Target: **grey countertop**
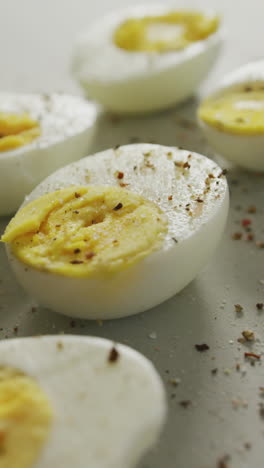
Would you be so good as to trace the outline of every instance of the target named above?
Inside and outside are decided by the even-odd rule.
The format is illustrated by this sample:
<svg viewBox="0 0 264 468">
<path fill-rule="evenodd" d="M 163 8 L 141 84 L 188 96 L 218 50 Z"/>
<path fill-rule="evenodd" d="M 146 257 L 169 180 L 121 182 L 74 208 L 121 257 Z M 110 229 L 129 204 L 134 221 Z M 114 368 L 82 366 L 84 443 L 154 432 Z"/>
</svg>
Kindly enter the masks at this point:
<svg viewBox="0 0 264 468">
<path fill-rule="evenodd" d="M 152 360 L 163 378 L 166 386 L 170 408 L 168 421 L 159 444 L 140 464 L 140 468 L 263 468 L 264 420 L 260 410 L 264 401 L 258 388 L 264 385 L 263 358 L 253 366 L 244 359 L 244 352 L 251 349 L 258 353 L 264 353 L 264 311 L 258 310 L 255 304 L 264 302 L 264 250 L 256 246 L 255 241 L 264 241 L 263 207 L 264 175 L 250 174 L 230 166 L 228 176 L 231 193 L 231 207 L 228 224 L 222 243 L 211 261 L 192 283 L 179 294 L 160 306 L 143 314 L 121 320 L 105 322 L 101 326 L 97 323 L 69 319 L 37 307 L 23 292 L 14 279 L 8 265 L 3 246 L 0 246 L 0 307 L 1 315 L 0 332 L 2 338 L 61 332 L 102 336 L 128 344 L 140 351 Z M 80 92 L 69 75 L 69 58 L 75 35 L 95 17 L 114 7 L 130 3 L 129 0 L 98 0 L 94 2 L 87 0 L 10 0 L 6 2 L 0 0 L 1 7 L 0 24 L 1 62 L 0 89 L 27 91 L 59 91 Z M 147 117 L 115 120 L 104 114 L 100 116 L 91 152 L 131 141 L 142 141 L 181 146 L 211 156 L 211 152 L 194 123 L 197 101 L 193 99 L 186 104 L 174 109 Z M 223 15 L 227 34 L 224 52 L 201 92 L 207 91 L 226 72 L 245 62 L 261 57 L 263 45 L 263 24 L 264 4 L 258 0 L 245 1 L 241 0 L 208 0 L 199 3 L 186 1 L 184 5 L 197 5 L 217 8 Z M 257 339 L 250 347 L 236 342 L 243 330 L 254 330 Z M 246 217 L 252 220 L 253 241 L 244 240 L 247 234 L 241 226 L 241 220 Z M 203 353 L 196 351 L 195 344 L 207 343 L 211 349 Z M 244 232 L 243 240 L 232 240 L 233 232 Z M 4 229 L 8 219 L 0 219 L 0 232 Z M 256 214 L 250 214 L 246 211 L 252 205 L 256 206 Z M 235 311 L 235 303 L 243 306 L 242 314 Z M 173 379 L 180 379 L 177 387 L 172 383 Z M 181 403 L 186 400 L 191 402 L 188 406 Z M 223 168 L 228 165 L 220 161 Z"/>
</svg>

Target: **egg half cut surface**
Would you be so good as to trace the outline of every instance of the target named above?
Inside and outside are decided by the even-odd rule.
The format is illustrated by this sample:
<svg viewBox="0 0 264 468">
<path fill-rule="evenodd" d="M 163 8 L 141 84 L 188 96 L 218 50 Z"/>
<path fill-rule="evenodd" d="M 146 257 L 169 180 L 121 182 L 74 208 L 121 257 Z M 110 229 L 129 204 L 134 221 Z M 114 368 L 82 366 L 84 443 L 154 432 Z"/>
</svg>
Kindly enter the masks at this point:
<svg viewBox="0 0 264 468">
<path fill-rule="evenodd" d="M 44 181 L 27 197 L 26 204 L 18 212 L 7 227 L 1 240 L 8 244 L 8 257 L 20 283 L 39 303 L 66 315 L 92 319 L 110 319 L 138 313 L 155 306 L 177 293 L 193 279 L 210 258 L 222 235 L 227 217 L 229 200 L 227 182 L 222 170 L 212 161 L 201 155 L 175 148 L 148 144 L 138 144 L 111 149 L 85 158 L 58 171 Z"/>
<path fill-rule="evenodd" d="M 74 49 L 72 68 L 75 76 L 89 97 L 98 101 L 110 111 L 118 113 L 137 113 L 154 111 L 166 108 L 191 96 L 208 73 L 218 54 L 222 40 L 222 30 L 218 17 L 214 14 L 206 11 L 186 10 L 179 10 L 170 6 L 159 4 L 133 7 L 114 12 L 94 23 L 76 42 Z"/>
<path fill-rule="evenodd" d="M 0 216 L 15 212 L 23 201 L 26 194 L 30 193 L 37 184 L 55 170 L 71 162 L 79 159 L 87 154 L 93 133 L 93 129 L 96 119 L 96 110 L 93 105 L 78 97 L 60 94 L 42 95 L 5 93 L 1 92 L 0 97 Z"/>
<path fill-rule="evenodd" d="M 155 444 L 159 436 L 166 417 L 166 401 L 164 389 L 160 378 L 153 366 L 144 356 L 124 345 L 112 343 L 108 340 L 93 337 L 67 336 L 58 336 L 11 339 L 0 343 L 0 428 L 1 468 L 88 468 L 133 468 L 143 454 Z"/>
<path fill-rule="evenodd" d="M 245 65 L 226 76 L 224 80 L 215 89 L 201 104 L 199 108 L 198 115 L 201 125 L 210 144 L 214 150 L 236 164 L 247 169 L 264 171 L 264 165 L 263 149 L 264 145 L 264 60 Z"/>
</svg>

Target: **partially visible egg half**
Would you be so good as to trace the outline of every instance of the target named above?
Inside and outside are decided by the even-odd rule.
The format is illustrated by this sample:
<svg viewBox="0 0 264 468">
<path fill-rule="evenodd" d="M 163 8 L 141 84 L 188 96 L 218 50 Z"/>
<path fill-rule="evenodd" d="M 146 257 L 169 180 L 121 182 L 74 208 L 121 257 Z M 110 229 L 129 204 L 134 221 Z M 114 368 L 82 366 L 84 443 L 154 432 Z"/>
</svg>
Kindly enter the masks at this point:
<svg viewBox="0 0 264 468">
<path fill-rule="evenodd" d="M 141 312 L 157 305 L 177 293 L 193 279 L 210 258 L 221 238 L 227 217 L 229 199 L 226 179 L 220 167 L 212 161 L 201 155 L 171 147 L 147 144 L 138 144 L 111 149 L 85 158 L 58 171 L 41 183 L 27 198 L 26 203 L 11 221 L 1 239 L 7 243 L 10 262 L 20 283 L 39 303 L 63 314 L 92 319 L 105 319 L 116 318 Z"/>
<path fill-rule="evenodd" d="M 198 111 L 198 115 L 201 126 L 210 144 L 214 150 L 234 163 L 242 167 L 253 170 L 264 171 L 264 60 L 245 65 L 226 76 L 222 82 L 215 89 L 201 104 Z"/>
<path fill-rule="evenodd" d="M 95 106 L 78 97 L 60 94 L 43 95 L 39 94 L 17 94 L 0 92 L 0 216 L 15 212 L 23 201 L 26 194 L 30 193 L 37 184 L 55 170 L 71 162 L 79 159 L 88 153 L 90 143 L 96 118 L 96 111 Z"/>
<path fill-rule="evenodd" d="M 1 468 L 132 468 L 146 451 L 156 444 L 166 417 L 166 402 L 164 389 L 160 378 L 153 366 L 145 357 L 132 349 L 120 344 L 114 344 L 107 340 L 93 337 L 67 336 L 53 336 L 13 339 L 0 342 L 0 432 Z"/>
<path fill-rule="evenodd" d="M 98 101 L 110 111 L 118 113 L 137 113 L 154 111 L 166 108 L 191 96 L 208 73 L 218 55 L 223 35 L 218 16 L 207 11 L 183 10 L 160 4 L 131 7 L 111 13 L 88 27 L 86 32 L 77 40 L 74 48 L 72 69 L 75 76 L 89 97 Z"/>
</svg>

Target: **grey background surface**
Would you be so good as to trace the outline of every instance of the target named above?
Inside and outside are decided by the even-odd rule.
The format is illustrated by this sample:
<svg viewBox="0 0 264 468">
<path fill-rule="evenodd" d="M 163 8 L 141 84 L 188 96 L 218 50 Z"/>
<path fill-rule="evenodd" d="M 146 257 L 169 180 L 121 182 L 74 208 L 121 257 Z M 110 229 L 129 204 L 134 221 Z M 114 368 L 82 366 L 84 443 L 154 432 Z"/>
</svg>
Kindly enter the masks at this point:
<svg viewBox="0 0 264 468">
<path fill-rule="evenodd" d="M 231 240 L 235 231 L 245 232 L 241 225 L 241 219 L 250 217 L 255 240 L 264 241 L 263 218 L 264 175 L 247 173 L 231 167 L 228 176 L 231 192 L 231 207 L 228 225 L 223 241 L 211 262 L 185 290 L 161 306 L 143 314 L 122 320 L 106 322 L 101 326 L 97 323 L 70 320 L 35 306 L 16 283 L 8 266 L 3 246 L 0 246 L 0 332 L 2 338 L 61 332 L 102 336 L 128 344 L 142 352 L 152 360 L 163 377 L 167 390 L 170 407 L 168 422 L 159 444 L 140 464 L 140 468 L 262 468 L 264 464 L 264 421 L 260 413 L 260 403 L 264 401 L 260 395 L 259 387 L 264 385 L 263 358 L 253 366 L 243 358 L 247 347 L 238 343 L 237 339 L 245 329 L 253 329 L 257 341 L 248 347 L 258 353 L 264 352 L 263 338 L 264 311 L 257 311 L 256 303 L 264 301 L 264 249 L 257 248 L 255 241 Z M 122 0 L 44 0 L 0 0 L 0 28 L 1 58 L 0 89 L 24 91 L 55 91 L 81 92 L 72 80 L 69 71 L 69 59 L 76 34 L 87 27 L 93 19 L 112 9 L 133 2 Z M 193 124 L 197 100 L 193 99 L 180 107 L 148 117 L 114 120 L 103 114 L 99 119 L 92 152 L 134 140 L 181 146 L 212 156 L 199 131 Z M 185 5 L 196 5 L 215 8 L 222 13 L 226 31 L 226 43 L 221 57 L 201 91 L 206 93 L 215 81 L 221 78 L 223 74 L 241 64 L 261 57 L 263 52 L 263 26 L 264 4 L 261 0 L 244 1 L 240 0 L 209 0 L 201 2 L 184 1 Z M 193 345 L 205 342 L 211 347 L 206 353 L 198 353 Z M 238 303 L 244 307 L 243 314 L 237 314 L 233 306 Z M 249 205 L 256 205 L 256 214 L 247 214 Z M 187 408 L 180 406 L 182 400 L 191 400 L 191 405 Z M 0 225 L 1 233 L 9 219 L 1 218 Z M 174 377 L 181 380 L 176 388 L 170 383 Z M 225 465 L 220 462 L 225 455 L 230 456 Z M 210 372 L 218 368 L 215 376 Z M 228 165 L 220 161 L 224 168 Z"/>
</svg>

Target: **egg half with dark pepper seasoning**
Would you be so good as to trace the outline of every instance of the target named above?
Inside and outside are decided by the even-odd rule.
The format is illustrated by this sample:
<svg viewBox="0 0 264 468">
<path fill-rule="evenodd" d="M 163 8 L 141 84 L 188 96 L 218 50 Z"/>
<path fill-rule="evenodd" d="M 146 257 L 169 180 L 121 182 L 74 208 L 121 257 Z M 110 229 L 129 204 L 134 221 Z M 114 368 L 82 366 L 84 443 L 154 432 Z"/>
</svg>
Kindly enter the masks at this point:
<svg viewBox="0 0 264 468">
<path fill-rule="evenodd" d="M 38 94 L 18 94 L 1 92 L 0 97 L 0 216 L 15 212 L 23 201 L 25 196 L 42 180 L 58 168 L 77 160 L 87 154 L 93 133 L 93 129 L 96 119 L 96 110 L 94 106 L 80 98 L 61 94 L 42 95 Z"/>
<path fill-rule="evenodd" d="M 7 227 L 1 241 L 8 243 L 8 257 L 20 283 L 39 303 L 66 315 L 94 319 L 110 319 L 138 313 L 155 306 L 177 293 L 193 279 L 209 259 L 221 238 L 227 216 L 229 200 L 227 182 L 219 166 L 204 156 L 175 148 L 146 144 L 124 146 L 87 157 L 56 172 L 40 184 L 31 194 Z"/>
<path fill-rule="evenodd" d="M 153 366 L 145 357 L 128 347 L 120 344 L 114 344 L 108 340 L 93 337 L 65 336 L 51 336 L 5 340 L 0 343 L 0 468 L 85 468 L 89 467 L 98 468 L 133 468 L 141 457 L 157 442 L 166 417 L 166 402 L 164 389 L 160 378 Z"/>
<path fill-rule="evenodd" d="M 222 82 L 215 89 L 201 104 L 198 111 L 198 115 L 201 126 L 212 148 L 219 154 L 225 157 L 232 162 L 247 169 L 264 171 L 264 158 L 263 154 L 264 142 L 264 60 L 245 65 L 226 76 Z"/>
<path fill-rule="evenodd" d="M 80 83 L 88 97 L 96 100 L 109 110 L 118 113 L 136 113 L 160 110 L 178 103 L 191 96 L 208 73 L 218 55 L 223 38 L 222 29 L 218 16 L 207 11 L 185 10 L 174 9 L 170 6 L 158 4 L 133 7 L 114 12 L 91 25 L 80 37 L 75 44 L 72 68 L 75 77 Z"/>
</svg>

